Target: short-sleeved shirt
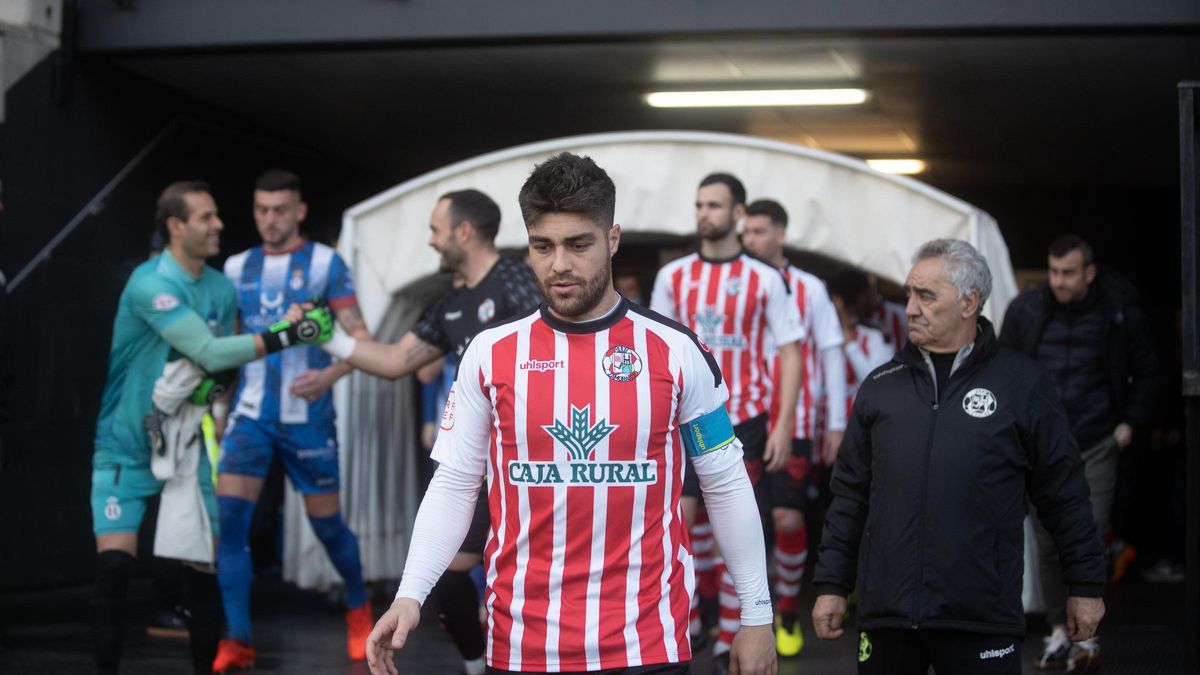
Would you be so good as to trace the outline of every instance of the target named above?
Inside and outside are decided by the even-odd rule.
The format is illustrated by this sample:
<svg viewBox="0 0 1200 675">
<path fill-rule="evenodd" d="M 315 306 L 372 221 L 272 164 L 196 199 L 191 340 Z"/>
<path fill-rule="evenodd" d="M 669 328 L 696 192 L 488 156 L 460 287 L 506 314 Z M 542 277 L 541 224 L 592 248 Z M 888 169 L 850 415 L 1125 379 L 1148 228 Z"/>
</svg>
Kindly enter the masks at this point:
<svg viewBox="0 0 1200 675">
<path fill-rule="evenodd" d="M 540 304 L 542 300 L 536 279 L 526 264 L 502 256 L 474 287 L 460 287 L 451 290 L 428 309 L 413 329 L 413 333 L 423 341 L 438 348 L 445 354 L 461 357 L 469 341 L 483 328 L 497 321 L 501 321 Z"/>
<path fill-rule="evenodd" d="M 826 405 L 825 376 L 821 353 L 824 349 L 840 347 L 843 341 L 841 325 L 825 285 L 821 279 L 790 264 L 782 272 L 788 284 L 792 299 L 796 303 L 806 335 L 799 346 L 802 365 L 800 389 L 798 393 L 794 437 L 802 439 L 815 439 L 817 431 L 817 420 L 821 419 L 821 408 Z M 777 347 L 769 342 L 770 364 L 774 386 L 779 382 Z M 777 409 L 779 393 L 776 389 L 773 393 L 773 412 Z M 833 373 L 834 377 L 840 377 L 841 373 Z"/>
<path fill-rule="evenodd" d="M 651 305 L 653 310 L 686 326 L 697 334 L 712 349 L 730 392 L 727 408 L 734 425 L 769 412 L 773 387 L 769 366 L 768 335 L 775 346 L 802 340 L 806 335 L 796 303 L 792 299 L 781 272 L 765 262 L 743 252 L 729 259 L 708 260 L 695 253 L 669 263 L 660 270 L 655 282 Z"/>
<path fill-rule="evenodd" d="M 215 336 L 232 334 L 237 310 L 234 288 L 221 273 L 206 265 L 199 277 L 184 270 L 167 250 L 157 257 L 141 264 L 132 273 L 121 294 L 114 323 L 107 375 L 96 431 L 94 465 L 146 465 L 149 461 L 149 444 L 143 417 L 151 409 L 153 388 L 173 350 L 159 333 L 188 314 L 194 313 L 204 320 Z"/>
<path fill-rule="evenodd" d="M 261 333 L 283 318 L 291 304 L 306 302 L 318 298 L 335 310 L 357 305 L 351 274 L 345 263 L 333 249 L 320 243 L 306 241 L 294 251 L 278 254 L 267 254 L 261 245 L 230 257 L 225 264 L 225 274 L 236 287 L 242 332 Z M 312 402 L 291 394 L 290 388 L 295 378 L 305 371 L 324 368 L 331 364 L 331 357 L 317 346 L 285 349 L 248 363 L 242 368 L 234 408 L 236 414 L 253 419 L 295 424 L 329 420 L 335 417 L 331 390 Z"/>
<path fill-rule="evenodd" d="M 487 659 L 491 668 L 538 672 L 606 670 L 689 660 L 688 618 L 692 564 L 684 522 L 678 517 L 686 454 L 681 442 L 681 426 L 724 405 L 728 393 L 713 357 L 687 328 L 622 299 L 610 314 L 591 322 L 571 323 L 557 319 L 543 306 L 478 334 L 465 351 L 432 457 L 464 473 L 486 474 L 491 525 L 485 555 L 489 624 Z M 700 476 L 723 471 L 741 461 L 741 445 L 732 437 L 691 461 Z"/>
</svg>

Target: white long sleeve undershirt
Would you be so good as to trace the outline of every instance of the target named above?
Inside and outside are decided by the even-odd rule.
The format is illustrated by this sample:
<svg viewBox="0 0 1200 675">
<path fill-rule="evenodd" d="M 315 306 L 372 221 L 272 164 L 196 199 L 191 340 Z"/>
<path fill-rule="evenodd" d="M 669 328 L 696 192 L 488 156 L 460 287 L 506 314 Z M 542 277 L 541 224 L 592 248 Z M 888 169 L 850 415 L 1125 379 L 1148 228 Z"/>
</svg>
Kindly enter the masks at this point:
<svg viewBox="0 0 1200 675">
<path fill-rule="evenodd" d="M 415 521 L 408 555 L 396 598 L 411 598 L 422 604 L 435 584 L 449 566 L 467 535 L 480 491 L 481 477 L 442 464 L 437 468 L 419 508 Z"/>
<path fill-rule="evenodd" d="M 827 428 L 836 431 L 844 431 L 846 427 L 846 362 L 841 343 L 824 348 L 820 352 L 827 404 Z"/>
<path fill-rule="evenodd" d="M 737 591 L 741 612 L 741 624 L 747 626 L 771 624 L 773 617 L 768 585 L 764 542 L 752 486 L 743 462 L 739 461 L 725 469 L 714 474 L 697 473 L 715 538 Z"/>
</svg>

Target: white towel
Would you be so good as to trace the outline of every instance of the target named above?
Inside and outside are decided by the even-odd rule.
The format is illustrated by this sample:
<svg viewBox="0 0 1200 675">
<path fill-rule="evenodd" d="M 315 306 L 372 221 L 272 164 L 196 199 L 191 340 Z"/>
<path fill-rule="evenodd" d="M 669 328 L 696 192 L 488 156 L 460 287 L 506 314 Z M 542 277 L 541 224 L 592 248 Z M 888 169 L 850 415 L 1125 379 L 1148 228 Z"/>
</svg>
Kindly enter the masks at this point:
<svg viewBox="0 0 1200 675">
<path fill-rule="evenodd" d="M 155 409 L 161 414 L 162 447 L 151 449 L 151 469 L 156 478 L 165 481 L 161 494 L 154 548 L 156 556 L 211 564 L 215 562 L 212 526 L 199 483 L 200 453 L 205 452 L 201 424 L 207 406 L 198 406 L 188 402 L 188 398 L 205 377 L 205 373 L 185 358 L 168 363 L 156 384 L 153 397 Z"/>
</svg>

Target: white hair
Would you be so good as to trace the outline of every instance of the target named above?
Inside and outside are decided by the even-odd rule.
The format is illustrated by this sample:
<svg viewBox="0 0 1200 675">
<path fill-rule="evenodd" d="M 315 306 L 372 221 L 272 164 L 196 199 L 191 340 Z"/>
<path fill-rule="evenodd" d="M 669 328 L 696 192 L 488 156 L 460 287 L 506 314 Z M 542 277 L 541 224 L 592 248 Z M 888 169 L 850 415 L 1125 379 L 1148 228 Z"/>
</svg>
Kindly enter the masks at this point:
<svg viewBox="0 0 1200 675">
<path fill-rule="evenodd" d="M 929 241 L 921 245 L 917 250 L 912 259 L 913 264 L 932 258 L 941 258 L 944 263 L 947 276 L 956 289 L 960 300 L 966 298 L 972 290 L 977 292 L 979 299 L 976 315 L 980 313 L 991 292 L 992 286 L 992 278 L 987 262 L 971 244 L 962 240 L 944 238 Z"/>
</svg>

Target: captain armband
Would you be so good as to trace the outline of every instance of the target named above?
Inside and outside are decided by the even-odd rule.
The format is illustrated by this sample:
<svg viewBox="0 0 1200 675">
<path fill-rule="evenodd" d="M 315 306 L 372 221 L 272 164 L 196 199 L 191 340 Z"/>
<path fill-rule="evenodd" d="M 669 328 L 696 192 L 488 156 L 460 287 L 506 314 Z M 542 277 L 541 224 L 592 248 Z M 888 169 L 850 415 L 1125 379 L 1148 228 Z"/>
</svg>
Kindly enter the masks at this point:
<svg viewBox="0 0 1200 675">
<path fill-rule="evenodd" d="M 721 406 L 686 423 L 681 430 L 681 438 L 689 456 L 696 457 L 721 449 L 731 444 L 735 439 L 733 427 L 726 408 Z"/>
</svg>

